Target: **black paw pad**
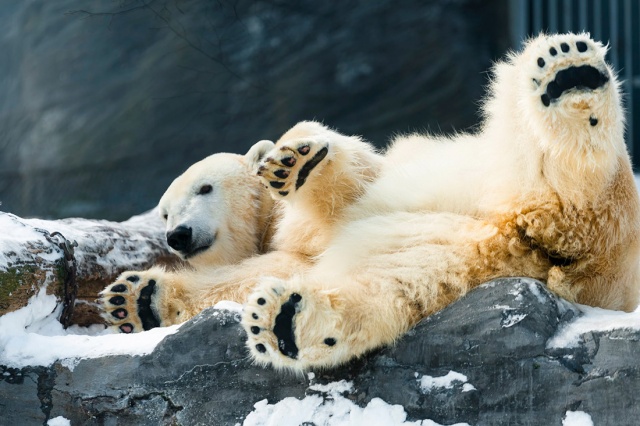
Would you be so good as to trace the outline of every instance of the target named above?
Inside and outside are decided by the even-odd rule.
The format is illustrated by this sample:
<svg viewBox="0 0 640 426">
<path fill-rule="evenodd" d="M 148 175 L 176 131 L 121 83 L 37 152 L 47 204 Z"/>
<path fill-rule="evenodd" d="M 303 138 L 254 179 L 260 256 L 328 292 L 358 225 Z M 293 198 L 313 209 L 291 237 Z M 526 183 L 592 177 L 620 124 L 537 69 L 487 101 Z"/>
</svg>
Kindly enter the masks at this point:
<svg viewBox="0 0 640 426">
<path fill-rule="evenodd" d="M 126 334 L 132 333 L 134 329 L 133 325 L 129 323 L 125 323 L 127 324 L 124 324 L 119 327 L 120 331 Z"/>
<path fill-rule="evenodd" d="M 334 338 L 326 338 L 324 341 L 325 344 L 329 346 L 334 346 L 336 343 L 336 339 Z"/>
<path fill-rule="evenodd" d="M 273 332 L 278 340 L 278 347 L 281 353 L 293 359 L 296 359 L 299 351 L 295 342 L 294 325 L 293 320 L 296 313 L 296 305 L 302 298 L 299 294 L 294 293 L 290 296 L 289 300 L 282 305 L 280 313 L 276 316 Z"/>
<path fill-rule="evenodd" d="M 286 166 L 289 167 L 293 167 L 296 163 L 296 162 L 295 158 L 291 157 L 286 157 L 281 159 L 281 163 Z"/>
<path fill-rule="evenodd" d="M 252 318 L 256 320 L 260 319 L 259 318 L 259 317 L 256 313 L 252 313 Z"/>
<path fill-rule="evenodd" d="M 122 305 L 125 303 L 125 298 L 122 296 L 115 296 L 111 298 L 110 297 L 109 302 L 112 304 L 117 306 Z"/>
<path fill-rule="evenodd" d="M 560 71 L 556 74 L 555 79 L 548 84 L 546 89 L 546 93 L 542 95 L 541 99 L 544 105 L 548 106 L 550 102 L 560 97 L 565 92 L 572 89 L 585 90 L 594 90 L 602 86 L 609 81 L 609 77 L 594 67 L 587 65 L 577 66 L 579 67 L 572 66 Z"/>
<path fill-rule="evenodd" d="M 138 309 L 138 314 L 142 322 L 143 330 L 149 330 L 160 326 L 160 321 L 155 314 L 151 306 L 152 297 L 156 290 L 156 280 L 149 280 L 148 285 L 141 290 L 140 295 L 137 301 Z"/>
<path fill-rule="evenodd" d="M 545 66 L 545 62 L 543 58 L 541 58 L 541 57 L 537 59 L 537 63 L 540 68 L 543 68 Z"/>
<path fill-rule="evenodd" d="M 279 191 L 278 193 L 282 196 L 286 196 L 290 193 L 287 191 Z"/>
<path fill-rule="evenodd" d="M 562 91 L 556 81 L 552 81 L 548 84 L 546 93 L 548 94 L 551 99 L 557 99 L 562 93 Z"/>
<path fill-rule="evenodd" d="M 266 347 L 262 344 L 257 344 L 255 347 L 258 352 L 263 353 L 267 352 L 266 351 Z"/>
<path fill-rule="evenodd" d="M 582 41 L 578 41 L 577 43 L 576 41 L 576 46 L 578 51 L 581 52 L 585 52 L 587 49 L 588 48 L 586 43 Z"/>
<path fill-rule="evenodd" d="M 316 153 L 307 163 L 302 166 L 298 174 L 298 177 L 296 183 L 296 189 L 299 189 L 306 181 L 311 171 L 325 158 L 328 153 L 328 147 L 324 147 Z"/>
<path fill-rule="evenodd" d="M 556 56 L 557 54 L 557 50 L 553 47 L 552 46 L 549 50 L 549 52 L 552 56 Z"/>
<path fill-rule="evenodd" d="M 274 175 L 280 178 L 285 179 L 289 176 L 289 172 L 285 170 L 281 169 L 274 172 Z"/>
<path fill-rule="evenodd" d="M 258 297 L 257 302 L 260 305 L 264 305 L 266 302 L 267 301 L 263 298 L 259 298 Z"/>
<path fill-rule="evenodd" d="M 282 188 L 284 186 L 284 182 L 281 182 L 271 181 L 270 184 L 271 187 L 278 189 Z"/>
<path fill-rule="evenodd" d="M 562 51 L 566 53 L 569 52 L 570 48 L 568 44 L 566 43 L 561 43 L 561 45 L 560 46 Z"/>
<path fill-rule="evenodd" d="M 125 279 L 131 282 L 135 283 L 139 281 L 139 276 L 135 275 L 132 275 L 128 277 Z"/>
<path fill-rule="evenodd" d="M 122 293 L 127 291 L 127 286 L 123 284 L 119 284 L 112 286 L 110 290 L 111 292 Z"/>
<path fill-rule="evenodd" d="M 550 98 L 546 93 L 542 95 L 541 96 L 541 100 L 544 105 L 544 106 L 548 107 L 550 104 Z"/>
<path fill-rule="evenodd" d="M 127 317 L 128 313 L 125 309 L 121 308 L 111 312 L 112 316 L 119 319 L 123 319 Z"/>
<path fill-rule="evenodd" d="M 252 326 L 250 329 L 252 333 L 256 335 L 260 333 L 260 328 L 257 326 Z"/>
<path fill-rule="evenodd" d="M 596 117 L 592 116 L 589 118 L 589 122 L 591 126 L 596 126 L 598 123 L 598 119 Z"/>
<path fill-rule="evenodd" d="M 298 148 L 297 151 L 302 155 L 307 155 L 310 151 L 310 147 L 307 145 L 306 145 Z"/>
</svg>

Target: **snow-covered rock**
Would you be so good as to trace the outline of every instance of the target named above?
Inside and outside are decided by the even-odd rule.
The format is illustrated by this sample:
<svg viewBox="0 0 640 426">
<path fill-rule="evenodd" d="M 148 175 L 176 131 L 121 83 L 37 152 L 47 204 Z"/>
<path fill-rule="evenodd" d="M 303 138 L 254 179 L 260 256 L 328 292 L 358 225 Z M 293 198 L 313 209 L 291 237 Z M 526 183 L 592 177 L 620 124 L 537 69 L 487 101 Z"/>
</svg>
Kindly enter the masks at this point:
<svg viewBox="0 0 640 426">
<path fill-rule="evenodd" d="M 640 416 L 640 365 L 636 360 L 640 349 L 640 313 L 621 314 L 571 305 L 550 295 L 542 284 L 529 279 L 498 279 L 475 290 L 451 306 L 425 320 L 392 347 L 382 349 L 342 367 L 299 376 L 254 366 L 248 358 L 238 312 L 210 308 L 166 337 L 149 353 L 142 355 L 131 352 L 136 339 L 103 341 L 105 346 L 118 346 L 122 355 L 90 357 L 75 352 L 73 360 L 41 361 L 42 366 L 17 367 L 0 367 L 0 417 L 8 424 L 40 424 L 61 417 L 75 424 L 173 424 L 258 425 L 269 424 L 360 425 L 515 424 L 528 425 L 551 424 L 599 424 L 636 425 Z M 142 342 L 148 332 L 136 335 Z M 50 348 L 62 343 L 50 341 Z M 105 336 L 84 337 L 89 340 Z M 597 324 L 590 329 L 584 324 Z"/>
</svg>

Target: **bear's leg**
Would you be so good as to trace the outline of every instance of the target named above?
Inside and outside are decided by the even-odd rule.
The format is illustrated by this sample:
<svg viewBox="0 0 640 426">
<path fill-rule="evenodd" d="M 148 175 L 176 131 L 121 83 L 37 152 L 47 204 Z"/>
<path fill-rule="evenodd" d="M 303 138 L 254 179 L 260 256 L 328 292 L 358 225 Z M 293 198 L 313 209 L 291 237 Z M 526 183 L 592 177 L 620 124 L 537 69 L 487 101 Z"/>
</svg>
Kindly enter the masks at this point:
<svg viewBox="0 0 640 426">
<path fill-rule="evenodd" d="M 535 266 L 530 258 L 532 252 L 509 253 L 509 236 L 496 226 L 468 217 L 451 214 L 418 214 L 398 213 L 384 217 L 376 217 L 352 224 L 307 275 L 286 280 L 264 279 L 247 299 L 242 322 L 248 336 L 248 348 L 257 362 L 287 369 L 302 370 L 313 367 L 328 367 L 337 365 L 377 347 L 392 343 L 423 317 L 437 311 L 466 293 L 469 289 L 494 277 L 520 275 L 544 278 L 549 265 Z"/>
<path fill-rule="evenodd" d="M 605 62 L 606 48 L 601 43 L 591 40 L 587 34 L 562 34 L 549 36 L 542 35 L 530 41 L 522 53 L 512 59 L 517 86 L 515 92 L 518 99 L 517 105 L 512 109 L 513 119 L 521 126 L 520 137 L 532 139 L 545 154 L 542 166 L 545 177 L 556 191 L 563 195 L 563 187 L 579 192 L 584 189 L 588 192 L 601 189 L 600 185 L 609 181 L 618 166 L 618 158 L 626 156 L 624 140 L 624 121 L 618 83 L 613 72 Z M 506 71 L 510 67 L 498 67 L 497 72 L 502 85 L 515 83 L 510 79 L 501 77 L 501 71 Z M 495 96 L 513 96 L 513 87 L 510 91 L 500 88 Z M 496 115 L 493 120 L 509 120 L 509 117 Z"/>
<path fill-rule="evenodd" d="M 541 36 L 531 41 L 522 54 L 512 60 L 520 80 L 518 109 L 521 121 L 529 126 L 521 133 L 536 142 L 543 153 L 540 171 L 553 193 L 551 198 L 523 209 L 517 220 L 517 225 L 524 237 L 546 254 L 555 265 L 550 271 L 547 284 L 550 289 L 568 300 L 605 308 L 635 310 L 638 293 L 638 217 L 638 197 L 624 141 L 624 117 L 616 75 L 605 62 L 606 47 L 583 34 L 562 34 L 551 36 Z"/>
<path fill-rule="evenodd" d="M 285 278 L 306 268 L 308 261 L 305 257 L 286 252 L 273 252 L 268 254 L 251 258 L 237 264 L 193 271 L 188 269 L 171 272 L 156 267 L 146 271 L 132 271 L 123 273 L 117 280 L 100 293 L 99 301 L 102 307 L 103 317 L 111 328 L 124 333 L 141 332 L 157 327 L 178 324 L 188 320 L 203 310 L 214 305 L 219 301 L 226 300 L 242 303 L 253 289 L 258 278 L 263 275 Z"/>
<path fill-rule="evenodd" d="M 265 155 L 257 166 L 257 173 L 271 193 L 274 199 L 280 199 L 302 208 L 309 214 L 323 217 L 339 215 L 343 208 L 351 203 L 362 194 L 366 185 L 377 177 L 382 163 L 382 157 L 376 153 L 373 147 L 358 137 L 343 135 L 315 122 L 302 122 L 295 126 L 282 136 L 273 149 Z"/>
</svg>

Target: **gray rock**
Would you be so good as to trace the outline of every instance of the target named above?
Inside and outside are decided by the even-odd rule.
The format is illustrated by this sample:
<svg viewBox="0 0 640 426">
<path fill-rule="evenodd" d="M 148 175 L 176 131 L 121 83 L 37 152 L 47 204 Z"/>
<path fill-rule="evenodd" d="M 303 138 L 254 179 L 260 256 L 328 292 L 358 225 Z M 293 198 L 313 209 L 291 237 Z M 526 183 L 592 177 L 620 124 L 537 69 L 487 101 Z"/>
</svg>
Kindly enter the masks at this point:
<svg viewBox="0 0 640 426">
<path fill-rule="evenodd" d="M 382 146 L 393 133 L 429 129 L 435 132 L 465 129 L 477 123 L 477 106 L 491 61 L 504 54 L 507 31 L 505 1 L 454 0 L 409 1 L 402 4 L 389 0 L 370 2 L 348 0 L 340 2 L 247 0 L 201 1 L 25 0 L 0 2 L 0 52 L 0 195 L 2 209 L 24 217 L 41 216 L 53 218 L 73 216 L 122 220 L 153 207 L 171 181 L 193 163 L 217 151 L 245 152 L 256 140 L 276 138 L 301 119 L 318 119 L 346 133 L 360 134 Z"/>
<path fill-rule="evenodd" d="M 545 343 L 563 326 L 575 318 L 577 310 L 550 294 L 541 283 L 528 279 L 512 278 L 496 280 L 475 290 L 442 311 L 424 320 L 393 347 L 381 349 L 339 368 L 314 372 L 317 383 L 327 383 L 344 379 L 354 382 L 354 392 L 347 396 L 362 407 L 377 396 L 390 404 L 401 404 L 412 420 L 428 418 L 443 424 L 466 422 L 473 425 L 561 425 L 566 411 L 584 411 L 590 414 L 595 424 L 635 425 L 639 416 L 640 377 L 637 356 L 640 350 L 640 331 L 630 330 L 585 333 L 577 347 L 548 349 Z M 74 424 L 97 424 L 120 425 L 136 424 L 233 425 L 241 422 L 260 399 L 275 403 L 286 397 L 302 398 L 313 393 L 306 377 L 282 373 L 252 365 L 248 359 L 238 313 L 208 309 L 159 344 L 153 353 L 140 357 L 122 356 L 83 360 L 71 371 L 58 363 L 48 368 L 4 369 L 0 377 L 0 418 L 23 424 L 40 424 L 46 419 L 64 415 Z M 474 389 L 465 388 L 461 382 L 454 382 L 451 388 L 422 389 L 419 380 L 422 375 L 445 376 L 450 370 L 463 374 Z"/>
</svg>

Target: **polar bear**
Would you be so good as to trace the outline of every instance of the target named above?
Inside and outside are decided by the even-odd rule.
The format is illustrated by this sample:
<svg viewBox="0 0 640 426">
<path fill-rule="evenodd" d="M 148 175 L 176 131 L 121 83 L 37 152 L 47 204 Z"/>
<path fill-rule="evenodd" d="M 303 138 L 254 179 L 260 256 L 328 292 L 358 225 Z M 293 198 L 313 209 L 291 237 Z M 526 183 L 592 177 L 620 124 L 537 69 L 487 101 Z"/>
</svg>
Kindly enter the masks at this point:
<svg viewBox="0 0 640 426">
<path fill-rule="evenodd" d="M 228 270 L 202 275 L 149 273 L 125 290 L 135 295 L 138 288 L 153 288 L 142 302 L 135 296 L 126 302 L 131 316 L 136 316 L 143 305 L 164 325 L 186 319 L 165 306 L 180 303 L 190 314 L 230 295 L 246 300 L 242 322 L 247 332 L 249 349 L 256 362 L 296 370 L 337 365 L 395 340 L 424 317 L 439 310 L 484 281 L 497 277 L 525 275 L 545 281 L 551 290 L 569 300 L 610 309 L 634 310 L 638 302 L 640 254 L 640 205 L 624 143 L 624 128 L 618 81 L 604 59 L 606 48 L 585 34 L 540 35 L 528 42 L 522 52 L 497 65 L 484 109 L 484 124 L 478 134 L 439 138 L 416 134 L 397 138 L 383 156 L 358 138 L 341 135 L 315 123 L 300 123 L 284 135 L 260 161 L 256 171 L 282 209 L 271 253 L 245 260 Z M 111 286 L 105 290 L 105 298 L 114 295 Z"/>
<path fill-rule="evenodd" d="M 166 226 L 166 239 L 171 251 L 195 268 L 218 266 L 235 263 L 253 255 L 267 252 L 274 227 L 274 201 L 253 173 L 252 167 L 266 152 L 273 148 L 273 143 L 266 141 L 260 141 L 251 148 L 245 156 L 226 153 L 214 154 L 194 164 L 172 182 L 159 201 L 158 210 Z"/>
<path fill-rule="evenodd" d="M 98 295 L 103 317 L 112 329 L 125 333 L 138 332 L 185 321 L 220 300 L 244 301 L 261 275 L 288 278 L 291 273 L 305 269 L 328 244 L 334 222 L 338 221 L 340 205 L 347 205 L 361 194 L 360 184 L 373 179 L 380 160 L 372 146 L 355 137 L 346 137 L 330 131 L 318 123 L 302 123 L 289 131 L 280 141 L 298 140 L 302 135 L 324 133 L 337 140 L 347 140 L 343 152 L 330 154 L 327 159 L 338 158 L 342 167 L 335 172 L 345 186 L 324 201 L 311 204 L 281 202 L 273 199 L 266 187 L 275 191 L 278 183 L 262 183 L 255 173 L 260 159 L 270 150 L 277 150 L 271 141 L 259 141 L 243 156 L 226 153 L 215 154 L 195 164 L 173 181 L 160 200 L 158 210 L 166 224 L 167 242 L 172 251 L 191 266 L 171 272 L 157 266 L 146 271 L 126 271 Z M 330 168 L 324 168 L 326 177 Z"/>
<path fill-rule="evenodd" d="M 268 252 L 277 220 L 278 212 L 273 199 L 253 172 L 253 166 L 266 152 L 274 147 L 271 141 L 259 141 L 244 156 L 227 153 L 214 154 L 194 164 L 172 182 L 162 197 L 157 208 L 165 224 L 167 243 L 171 251 L 190 266 L 181 271 L 200 270 L 234 264 L 252 256 Z M 137 300 L 142 295 L 129 288 L 140 277 L 131 273 L 119 277 L 116 281 L 128 284 L 111 286 L 110 290 L 113 295 L 103 302 L 110 306 L 125 305 L 125 301 Z M 118 325 L 122 331 L 139 331 L 159 326 L 157 319 L 142 307 L 139 318 L 127 320 Z M 125 306 L 102 313 L 108 323 L 129 317 Z M 165 269 L 157 267 L 147 272 L 163 274 Z"/>
</svg>

